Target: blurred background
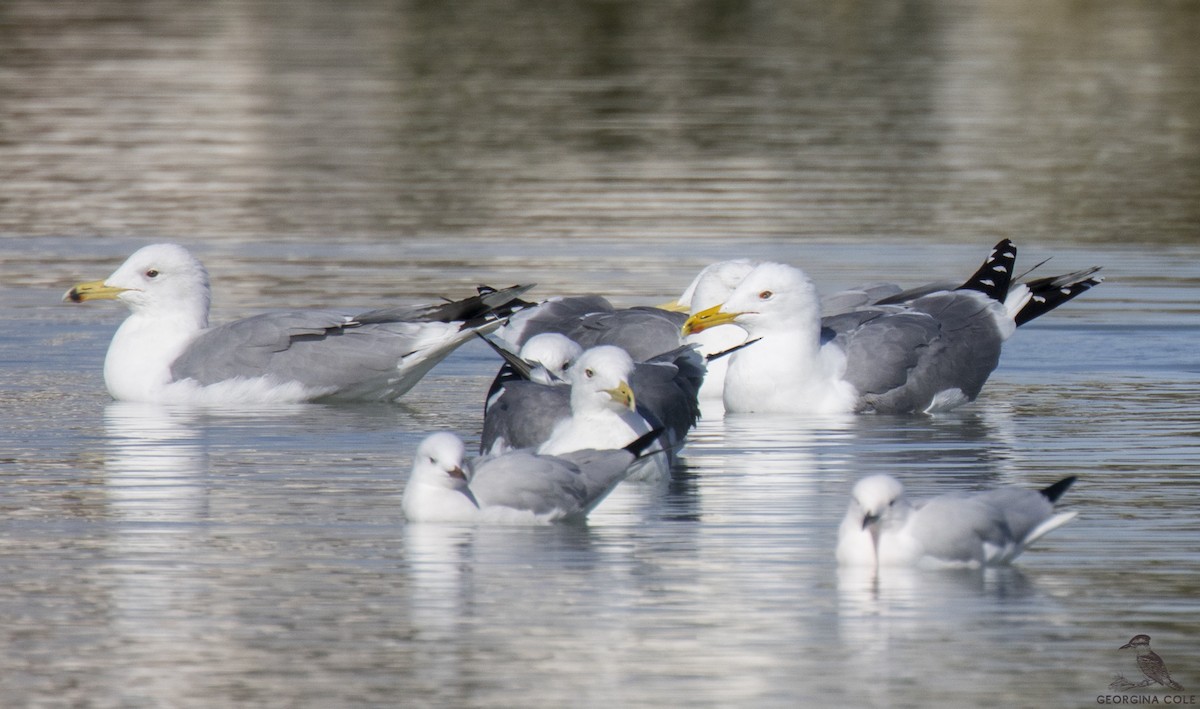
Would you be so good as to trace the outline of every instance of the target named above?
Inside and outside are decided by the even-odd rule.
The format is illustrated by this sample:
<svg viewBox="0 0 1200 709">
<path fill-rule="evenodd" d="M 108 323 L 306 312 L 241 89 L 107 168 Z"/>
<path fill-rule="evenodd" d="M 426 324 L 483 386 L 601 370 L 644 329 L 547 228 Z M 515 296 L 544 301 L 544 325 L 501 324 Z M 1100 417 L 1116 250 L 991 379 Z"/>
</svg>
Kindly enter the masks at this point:
<svg viewBox="0 0 1200 709">
<path fill-rule="evenodd" d="M 647 237 L 970 241 L 985 246 L 1006 235 L 1022 241 L 1193 242 L 1200 231 L 1200 5 L 1187 1 L 1046 2 L 1042 0 L 757 2 L 741 0 L 585 1 L 255 0 L 213 2 L 5 0 L 0 15 L 0 234 L 168 237 L 178 240 L 411 240 L 427 238 Z"/>
</svg>

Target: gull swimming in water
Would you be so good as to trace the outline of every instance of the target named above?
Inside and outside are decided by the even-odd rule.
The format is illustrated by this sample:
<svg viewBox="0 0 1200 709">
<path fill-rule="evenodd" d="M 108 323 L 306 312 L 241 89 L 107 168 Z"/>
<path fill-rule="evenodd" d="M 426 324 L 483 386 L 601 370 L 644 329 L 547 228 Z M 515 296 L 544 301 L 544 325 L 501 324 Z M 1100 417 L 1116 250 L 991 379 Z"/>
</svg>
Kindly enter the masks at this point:
<svg viewBox="0 0 1200 709">
<path fill-rule="evenodd" d="M 858 481 L 852 489 L 851 500 L 838 532 L 837 557 L 839 564 L 850 566 L 938 567 L 955 566 L 976 567 L 1009 563 L 1039 538 L 1075 518 L 1076 512 L 1054 513 L 1054 504 L 1076 480 L 1070 476 L 1040 491 L 1011 486 L 973 493 L 951 493 L 914 503 L 909 501 L 900 482 L 890 475 L 872 475 Z"/>
<path fill-rule="evenodd" d="M 605 345 L 585 350 L 567 371 L 567 384 L 545 385 L 528 381 L 514 381 L 503 385 L 486 410 L 480 452 L 497 452 L 519 447 L 532 448 L 543 454 L 559 454 L 576 450 L 621 448 L 651 430 L 658 430 L 661 439 L 651 450 L 665 449 L 670 451 L 669 438 L 657 423 L 652 424 L 638 410 L 636 396 L 630 382 L 635 372 L 635 362 L 619 347 Z M 662 480 L 669 476 L 671 461 L 668 455 L 653 455 L 638 461 L 631 478 L 637 480 Z"/>
<path fill-rule="evenodd" d="M 762 263 L 748 274 L 724 303 L 692 315 L 681 330 L 685 335 L 732 323 L 746 331 L 753 343 L 731 354 L 724 390 L 725 409 L 730 412 L 759 412 L 821 414 L 846 412 L 929 413 L 949 410 L 974 400 L 998 363 L 1002 344 L 1018 327 L 1100 283 L 1095 268 L 1010 286 L 1017 251 L 1009 240 L 999 242 L 981 268 L 958 289 L 933 292 L 900 302 L 885 300 L 823 319 L 816 289 L 802 270 L 780 263 Z"/>
<path fill-rule="evenodd" d="M 418 447 L 411 474 L 402 497 L 402 506 L 408 520 L 414 522 L 467 522 L 491 524 L 529 524 L 582 521 L 629 473 L 630 466 L 658 434 L 652 430 L 623 448 L 611 450 L 581 450 L 553 456 L 518 450 L 466 461 L 464 444 L 458 436 L 445 432 L 431 434 Z"/>
<path fill-rule="evenodd" d="M 482 288 L 480 294 L 460 301 L 432 305 L 390 308 L 350 315 L 324 310 L 270 312 L 210 328 L 208 321 L 211 294 L 207 270 L 185 248 L 172 244 L 155 244 L 139 249 L 105 280 L 78 284 L 63 299 L 75 302 L 102 299 L 119 300 L 132 310 L 112 339 L 104 365 L 105 384 L 115 400 L 215 403 L 292 402 L 316 400 L 395 400 L 414 386 L 430 369 L 477 332 L 488 332 L 501 325 L 519 295 L 532 286 L 516 286 L 497 291 Z"/>
</svg>

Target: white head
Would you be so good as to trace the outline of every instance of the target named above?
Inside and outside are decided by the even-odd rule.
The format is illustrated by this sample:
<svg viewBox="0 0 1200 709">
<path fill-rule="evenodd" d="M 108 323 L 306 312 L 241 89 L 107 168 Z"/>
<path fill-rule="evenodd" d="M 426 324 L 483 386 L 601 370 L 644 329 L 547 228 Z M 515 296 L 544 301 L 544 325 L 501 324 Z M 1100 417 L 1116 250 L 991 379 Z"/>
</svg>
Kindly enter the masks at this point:
<svg viewBox="0 0 1200 709">
<path fill-rule="evenodd" d="M 528 363 L 537 365 L 550 375 L 544 383 L 567 380 L 567 371 L 583 351 L 582 347 L 566 336 L 558 333 L 541 333 L 527 340 L 519 352 L 519 356 Z M 540 381 L 535 369 L 534 381 Z"/>
<path fill-rule="evenodd" d="M 737 286 L 759 263 L 748 259 L 735 259 L 711 264 L 702 269 L 678 300 L 679 304 L 688 308 L 692 314 L 720 304 L 725 301 Z"/>
<path fill-rule="evenodd" d="M 468 486 L 467 476 L 464 470 L 465 447 L 463 441 L 456 435 L 446 432 L 439 432 L 427 436 L 418 447 L 414 458 L 412 470 L 404 493 L 402 502 L 406 515 L 411 520 L 449 518 L 457 513 L 468 512 L 478 505 Z"/>
<path fill-rule="evenodd" d="M 761 336 L 776 331 L 792 331 L 819 328 L 820 308 L 819 297 L 815 288 L 803 271 L 785 264 L 767 262 L 757 266 L 747 275 L 722 304 L 694 314 L 684 325 L 684 334 L 699 332 L 717 325 L 732 323 L 741 327 L 752 336 Z"/>
<path fill-rule="evenodd" d="M 173 244 L 154 244 L 139 249 L 105 280 L 77 285 L 64 298 L 76 302 L 97 299 L 116 299 L 124 303 L 135 313 L 179 315 L 187 313 L 200 320 L 200 327 L 206 326 L 210 300 L 209 278 L 204 266 L 183 247 Z"/>
<path fill-rule="evenodd" d="M 628 383 L 635 366 L 630 356 L 620 347 L 602 345 L 583 351 L 569 371 L 568 378 L 571 384 L 571 408 L 576 413 L 588 410 L 607 409 L 618 411 L 635 410 L 635 397 Z"/>
<path fill-rule="evenodd" d="M 855 565 L 878 565 L 880 539 L 886 529 L 904 525 L 910 507 L 904 497 L 902 484 L 890 475 L 872 475 L 859 480 L 852 489 L 850 502 L 839 531 L 838 556 L 840 563 Z"/>
<path fill-rule="evenodd" d="M 882 523 L 890 511 L 903 496 L 904 490 L 903 485 L 894 477 L 884 474 L 878 474 L 863 478 L 856 483 L 852 490 L 850 508 L 861 513 L 861 519 L 864 528 L 872 524 Z"/>
</svg>

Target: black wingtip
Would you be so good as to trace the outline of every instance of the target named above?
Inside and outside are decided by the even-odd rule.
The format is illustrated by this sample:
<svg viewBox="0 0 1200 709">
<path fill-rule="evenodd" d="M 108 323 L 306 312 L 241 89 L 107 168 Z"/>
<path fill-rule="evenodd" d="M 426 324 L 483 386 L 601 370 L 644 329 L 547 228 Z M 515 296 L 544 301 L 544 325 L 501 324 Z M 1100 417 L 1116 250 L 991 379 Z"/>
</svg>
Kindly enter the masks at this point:
<svg viewBox="0 0 1200 709">
<path fill-rule="evenodd" d="M 500 355 L 505 361 L 520 378 L 527 381 L 531 379 L 533 367 L 518 355 L 511 352 L 477 331 L 475 335 L 489 345 L 493 351 Z"/>
<path fill-rule="evenodd" d="M 1099 271 L 1101 267 L 1093 267 L 1085 270 L 1059 276 L 1041 278 L 1024 283 L 1030 290 L 1031 296 L 1029 301 L 1013 319 L 1018 327 L 1050 311 L 1103 282 L 1103 277 L 1092 275 Z"/>
<path fill-rule="evenodd" d="M 1052 503 L 1057 502 L 1060 497 L 1070 488 L 1077 478 L 1076 476 L 1069 476 L 1041 490 L 1040 493 Z"/>
<path fill-rule="evenodd" d="M 643 457 L 643 453 L 660 437 L 664 430 L 660 427 L 655 427 L 652 430 L 636 439 L 623 448 L 638 458 Z"/>
<path fill-rule="evenodd" d="M 959 290 L 975 290 L 1001 302 L 1005 300 L 1014 271 L 1017 249 L 1011 240 L 1003 239 L 994 246 L 987 259 L 973 275 L 959 287 Z"/>
</svg>

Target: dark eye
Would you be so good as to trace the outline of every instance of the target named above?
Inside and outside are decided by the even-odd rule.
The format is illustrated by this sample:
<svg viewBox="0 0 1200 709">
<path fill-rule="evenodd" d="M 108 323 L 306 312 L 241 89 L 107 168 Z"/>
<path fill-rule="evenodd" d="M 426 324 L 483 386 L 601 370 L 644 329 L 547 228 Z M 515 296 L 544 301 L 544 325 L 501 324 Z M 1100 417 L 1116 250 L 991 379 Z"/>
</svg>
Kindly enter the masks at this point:
<svg viewBox="0 0 1200 709">
<path fill-rule="evenodd" d="M 157 277 L 159 275 L 159 271 L 155 269 L 150 269 L 145 272 L 145 276 L 152 279 Z"/>
<path fill-rule="evenodd" d="M 773 292 L 769 290 L 763 290 L 759 295 L 760 300 L 767 300 L 773 297 Z"/>
<path fill-rule="evenodd" d="M 585 369 L 584 373 L 586 377 L 591 378 L 595 375 L 592 369 Z"/>
</svg>

